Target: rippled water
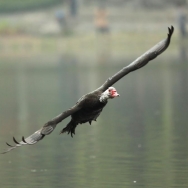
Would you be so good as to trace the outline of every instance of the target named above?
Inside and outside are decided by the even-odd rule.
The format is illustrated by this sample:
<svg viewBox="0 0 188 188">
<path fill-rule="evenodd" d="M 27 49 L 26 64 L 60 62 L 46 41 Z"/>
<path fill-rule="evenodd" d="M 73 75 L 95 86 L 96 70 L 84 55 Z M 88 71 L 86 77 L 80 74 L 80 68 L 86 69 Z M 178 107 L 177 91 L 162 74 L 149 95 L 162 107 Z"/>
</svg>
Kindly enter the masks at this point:
<svg viewBox="0 0 188 188">
<path fill-rule="evenodd" d="M 96 122 L 91 125 L 87 124 L 80 125 L 76 130 L 75 138 L 65 135 L 58 136 L 59 131 L 66 125 L 68 119 L 62 122 L 52 134 L 36 145 L 23 147 L 1 156 L 0 165 L 0 185 L 4 188 L 27 188 L 34 187 L 57 188 L 61 187 L 72 188 L 86 187 L 95 188 L 152 187 L 161 188 L 172 187 L 188 187 L 188 127 L 187 122 L 188 100 L 188 82 L 187 65 L 179 65 L 175 63 L 154 60 L 155 62 L 127 76 L 115 85 L 117 90 L 121 97 L 110 101 Z M 37 130 L 47 121 L 72 106 L 84 94 L 97 88 L 110 76 L 121 68 L 124 64 L 116 66 L 103 65 L 99 64 L 88 66 L 83 65 L 76 61 L 71 63 L 62 60 L 56 65 L 48 67 L 26 66 L 22 64 L 11 66 L 3 66 L 0 70 L 0 117 L 1 125 L 0 138 L 2 151 L 6 147 L 5 142 L 11 142 L 12 135 L 19 139 L 23 135 L 27 136 Z"/>
</svg>

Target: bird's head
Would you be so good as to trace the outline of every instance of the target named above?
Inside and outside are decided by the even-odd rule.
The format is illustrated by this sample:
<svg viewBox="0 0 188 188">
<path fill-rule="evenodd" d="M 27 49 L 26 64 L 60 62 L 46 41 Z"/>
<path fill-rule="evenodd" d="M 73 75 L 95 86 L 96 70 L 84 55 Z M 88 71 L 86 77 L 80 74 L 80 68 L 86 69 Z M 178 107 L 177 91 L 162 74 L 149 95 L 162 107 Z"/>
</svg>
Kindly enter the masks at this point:
<svg viewBox="0 0 188 188">
<path fill-rule="evenodd" d="M 105 91 L 107 92 L 110 99 L 112 99 L 116 97 L 117 97 L 121 96 L 117 93 L 117 91 L 114 87 L 110 87 Z"/>
<path fill-rule="evenodd" d="M 108 89 L 101 94 L 100 99 L 101 102 L 105 102 L 109 99 L 112 99 L 116 97 L 117 97 L 121 96 L 119 95 L 114 87 L 109 87 Z"/>
</svg>

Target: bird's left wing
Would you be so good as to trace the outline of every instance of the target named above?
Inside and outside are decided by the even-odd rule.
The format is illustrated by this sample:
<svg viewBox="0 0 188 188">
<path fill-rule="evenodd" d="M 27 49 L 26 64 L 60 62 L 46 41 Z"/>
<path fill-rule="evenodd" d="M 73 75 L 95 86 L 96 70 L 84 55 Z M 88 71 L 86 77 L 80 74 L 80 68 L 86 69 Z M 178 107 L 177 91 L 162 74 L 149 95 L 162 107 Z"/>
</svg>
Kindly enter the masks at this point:
<svg viewBox="0 0 188 188">
<path fill-rule="evenodd" d="M 149 50 L 139 57 L 134 61 L 130 64 L 122 69 L 114 75 L 112 77 L 108 78 L 106 82 L 100 87 L 96 90 L 104 91 L 103 92 L 123 77 L 129 73 L 138 69 L 144 66 L 150 61 L 154 59 L 163 52 L 167 49 L 170 43 L 171 37 L 173 33 L 174 29 L 174 28 L 172 25 L 169 29 L 168 27 L 168 33 L 167 38 L 163 40 L 157 44 Z"/>
<path fill-rule="evenodd" d="M 53 131 L 56 127 L 58 123 L 59 123 L 66 118 L 75 112 L 79 110 L 82 106 L 82 104 L 83 100 L 80 102 L 76 103 L 76 105 L 60 114 L 51 120 L 46 123 L 42 128 L 35 132 L 31 135 L 26 138 L 22 137 L 22 141 L 18 142 L 13 136 L 13 141 L 17 144 L 13 145 L 13 146 L 8 143 L 6 143 L 9 147 L 8 149 L 1 153 L 2 154 L 4 154 L 18 147 L 25 145 L 32 145 L 38 142 L 43 139 L 46 135 L 48 135 L 53 132 Z"/>
</svg>

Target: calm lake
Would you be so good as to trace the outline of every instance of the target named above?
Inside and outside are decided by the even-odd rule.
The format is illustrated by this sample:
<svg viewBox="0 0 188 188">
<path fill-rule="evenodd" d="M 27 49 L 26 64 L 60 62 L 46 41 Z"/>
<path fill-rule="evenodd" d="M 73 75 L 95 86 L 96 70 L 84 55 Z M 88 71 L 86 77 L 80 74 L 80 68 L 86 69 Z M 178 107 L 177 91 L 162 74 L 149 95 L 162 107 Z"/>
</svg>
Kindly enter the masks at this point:
<svg viewBox="0 0 188 188">
<path fill-rule="evenodd" d="M 110 101 L 96 122 L 91 125 L 87 124 L 79 125 L 76 130 L 76 135 L 72 139 L 69 134 L 59 135 L 60 130 L 68 124 L 69 118 L 60 123 L 54 132 L 36 145 L 22 147 L 0 156 L 0 188 L 57 188 L 61 187 L 72 188 L 125 188 L 140 187 L 147 188 L 188 187 L 188 71 L 188 64 L 184 62 L 167 60 L 160 57 L 147 66 L 128 75 L 114 85 L 121 97 Z M 1 152 L 6 148 L 6 142 L 13 144 L 12 139 L 13 135 L 18 141 L 23 136 L 28 136 L 40 128 L 49 120 L 65 110 L 73 106 L 82 95 L 99 87 L 104 81 L 131 61 L 124 59 L 117 60 L 116 64 L 98 61 L 94 64 L 82 64 L 79 60 L 61 57 L 54 65 L 50 66 L 37 66 L 37 61 L 41 63 L 40 59 L 36 60 L 33 66 L 26 61 L 33 61 L 27 58 L 20 62 L 3 64 L 0 69 L 0 130 Z"/>
</svg>

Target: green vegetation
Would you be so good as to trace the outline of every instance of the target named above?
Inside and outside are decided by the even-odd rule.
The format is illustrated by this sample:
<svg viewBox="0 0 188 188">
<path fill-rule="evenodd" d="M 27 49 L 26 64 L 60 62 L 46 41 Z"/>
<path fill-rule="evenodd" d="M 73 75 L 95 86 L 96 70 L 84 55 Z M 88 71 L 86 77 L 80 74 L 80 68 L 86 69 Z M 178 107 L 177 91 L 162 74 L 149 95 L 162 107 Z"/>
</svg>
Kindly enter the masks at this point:
<svg viewBox="0 0 188 188">
<path fill-rule="evenodd" d="M 20 25 L 13 25 L 8 22 L 9 21 L 3 20 L 1 21 L 0 22 L 0 35 L 11 35 L 24 33 L 24 27 L 23 27 Z"/>
<path fill-rule="evenodd" d="M 13 12 L 20 11 L 30 10 L 42 8 L 55 5 L 59 3 L 62 3 L 62 0 L 39 0 L 41 1 L 35 0 L 5 0 L 0 0 L 0 12 L 3 13 Z"/>
</svg>

